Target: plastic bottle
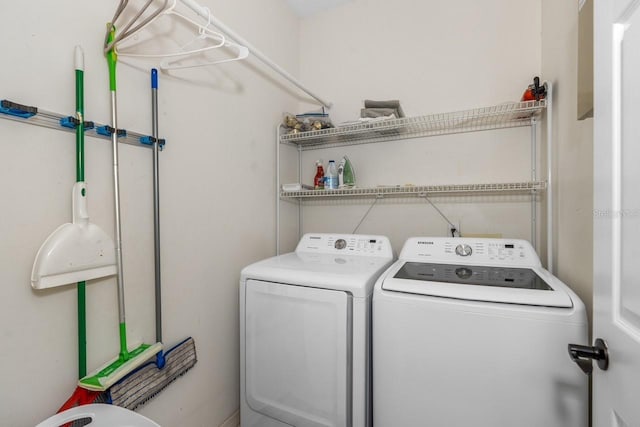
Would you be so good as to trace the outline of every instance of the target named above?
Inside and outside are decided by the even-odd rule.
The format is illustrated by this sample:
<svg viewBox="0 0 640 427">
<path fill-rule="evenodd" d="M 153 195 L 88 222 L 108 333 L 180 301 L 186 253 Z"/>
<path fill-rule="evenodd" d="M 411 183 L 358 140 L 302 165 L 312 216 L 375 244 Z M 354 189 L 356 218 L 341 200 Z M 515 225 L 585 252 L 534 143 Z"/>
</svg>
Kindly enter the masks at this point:
<svg viewBox="0 0 640 427">
<path fill-rule="evenodd" d="M 327 172 L 325 180 L 325 189 L 338 189 L 338 174 L 336 165 L 334 160 L 330 160 L 328 165 Z"/>
<path fill-rule="evenodd" d="M 355 187 L 356 182 L 355 175 L 355 171 L 353 165 L 348 157 L 345 155 L 341 161 L 344 162 L 343 171 L 343 181 L 342 183 L 345 188 L 351 188 Z"/>
<path fill-rule="evenodd" d="M 316 174 L 314 178 L 314 189 L 319 190 L 323 190 L 324 188 L 324 171 L 322 163 L 323 162 L 319 160 L 317 161 L 316 162 L 316 167 L 317 169 Z"/>
</svg>

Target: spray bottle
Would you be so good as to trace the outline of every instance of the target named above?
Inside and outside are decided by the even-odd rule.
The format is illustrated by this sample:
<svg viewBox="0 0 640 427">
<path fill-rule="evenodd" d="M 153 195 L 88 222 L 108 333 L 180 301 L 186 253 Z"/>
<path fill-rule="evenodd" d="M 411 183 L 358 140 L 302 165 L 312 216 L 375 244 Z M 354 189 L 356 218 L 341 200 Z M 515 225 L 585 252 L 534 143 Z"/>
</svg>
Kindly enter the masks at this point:
<svg viewBox="0 0 640 427">
<path fill-rule="evenodd" d="M 341 161 L 342 170 L 342 174 L 341 186 L 345 188 L 351 188 L 355 187 L 356 183 L 355 175 L 355 171 L 352 164 L 346 154 Z"/>
</svg>

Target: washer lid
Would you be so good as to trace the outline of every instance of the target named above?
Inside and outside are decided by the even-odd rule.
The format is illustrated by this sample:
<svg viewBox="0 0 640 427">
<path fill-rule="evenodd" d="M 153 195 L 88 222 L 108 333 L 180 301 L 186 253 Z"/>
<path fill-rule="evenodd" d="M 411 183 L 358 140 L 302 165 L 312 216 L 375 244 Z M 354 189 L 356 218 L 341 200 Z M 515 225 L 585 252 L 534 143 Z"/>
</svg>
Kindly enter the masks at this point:
<svg viewBox="0 0 640 427">
<path fill-rule="evenodd" d="M 392 258 L 382 257 L 359 256 L 307 253 L 289 253 L 264 260 L 253 264 L 244 268 L 241 273 L 241 280 L 254 279 L 272 282 L 319 288 L 339 290 L 350 292 L 355 297 L 365 297 L 371 294 L 376 280 L 393 262 Z"/>
<path fill-rule="evenodd" d="M 573 306 L 571 299 L 561 286 L 554 286 L 554 277 L 542 269 L 501 267 L 412 262 L 404 262 L 398 264 L 381 286 L 383 290 L 466 300 L 568 308 Z"/>
</svg>

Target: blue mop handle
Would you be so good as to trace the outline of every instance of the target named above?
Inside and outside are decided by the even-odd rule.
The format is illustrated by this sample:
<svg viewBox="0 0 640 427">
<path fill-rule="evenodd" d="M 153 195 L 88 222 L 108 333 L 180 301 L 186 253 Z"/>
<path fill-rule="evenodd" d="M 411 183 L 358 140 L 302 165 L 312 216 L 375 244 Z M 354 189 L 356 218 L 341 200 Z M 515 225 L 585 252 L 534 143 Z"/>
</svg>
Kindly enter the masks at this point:
<svg viewBox="0 0 640 427">
<path fill-rule="evenodd" d="M 154 139 L 153 148 L 153 183 L 154 223 L 154 247 L 155 281 L 155 307 L 156 329 L 156 342 L 162 342 L 162 314 L 161 281 L 161 264 L 160 241 L 159 173 L 159 143 L 158 139 L 159 135 L 158 126 L 158 101 L 157 97 L 158 83 L 158 72 L 154 67 L 151 71 L 152 114 L 152 135 Z M 156 363 L 159 368 L 163 368 L 165 364 L 164 354 L 161 350 L 157 355 L 156 359 Z"/>
</svg>

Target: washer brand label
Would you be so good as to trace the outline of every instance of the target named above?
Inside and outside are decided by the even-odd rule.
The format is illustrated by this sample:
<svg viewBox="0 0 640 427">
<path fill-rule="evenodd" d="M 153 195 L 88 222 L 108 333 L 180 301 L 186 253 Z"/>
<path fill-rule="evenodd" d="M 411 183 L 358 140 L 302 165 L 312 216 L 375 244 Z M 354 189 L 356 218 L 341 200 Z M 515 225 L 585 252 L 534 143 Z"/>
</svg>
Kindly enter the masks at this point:
<svg viewBox="0 0 640 427">
<path fill-rule="evenodd" d="M 322 238 L 318 236 L 310 236 L 309 238 L 312 239 L 319 240 Z"/>
<path fill-rule="evenodd" d="M 432 241 L 418 241 L 417 244 L 420 245 L 434 245 L 434 242 Z"/>
</svg>

